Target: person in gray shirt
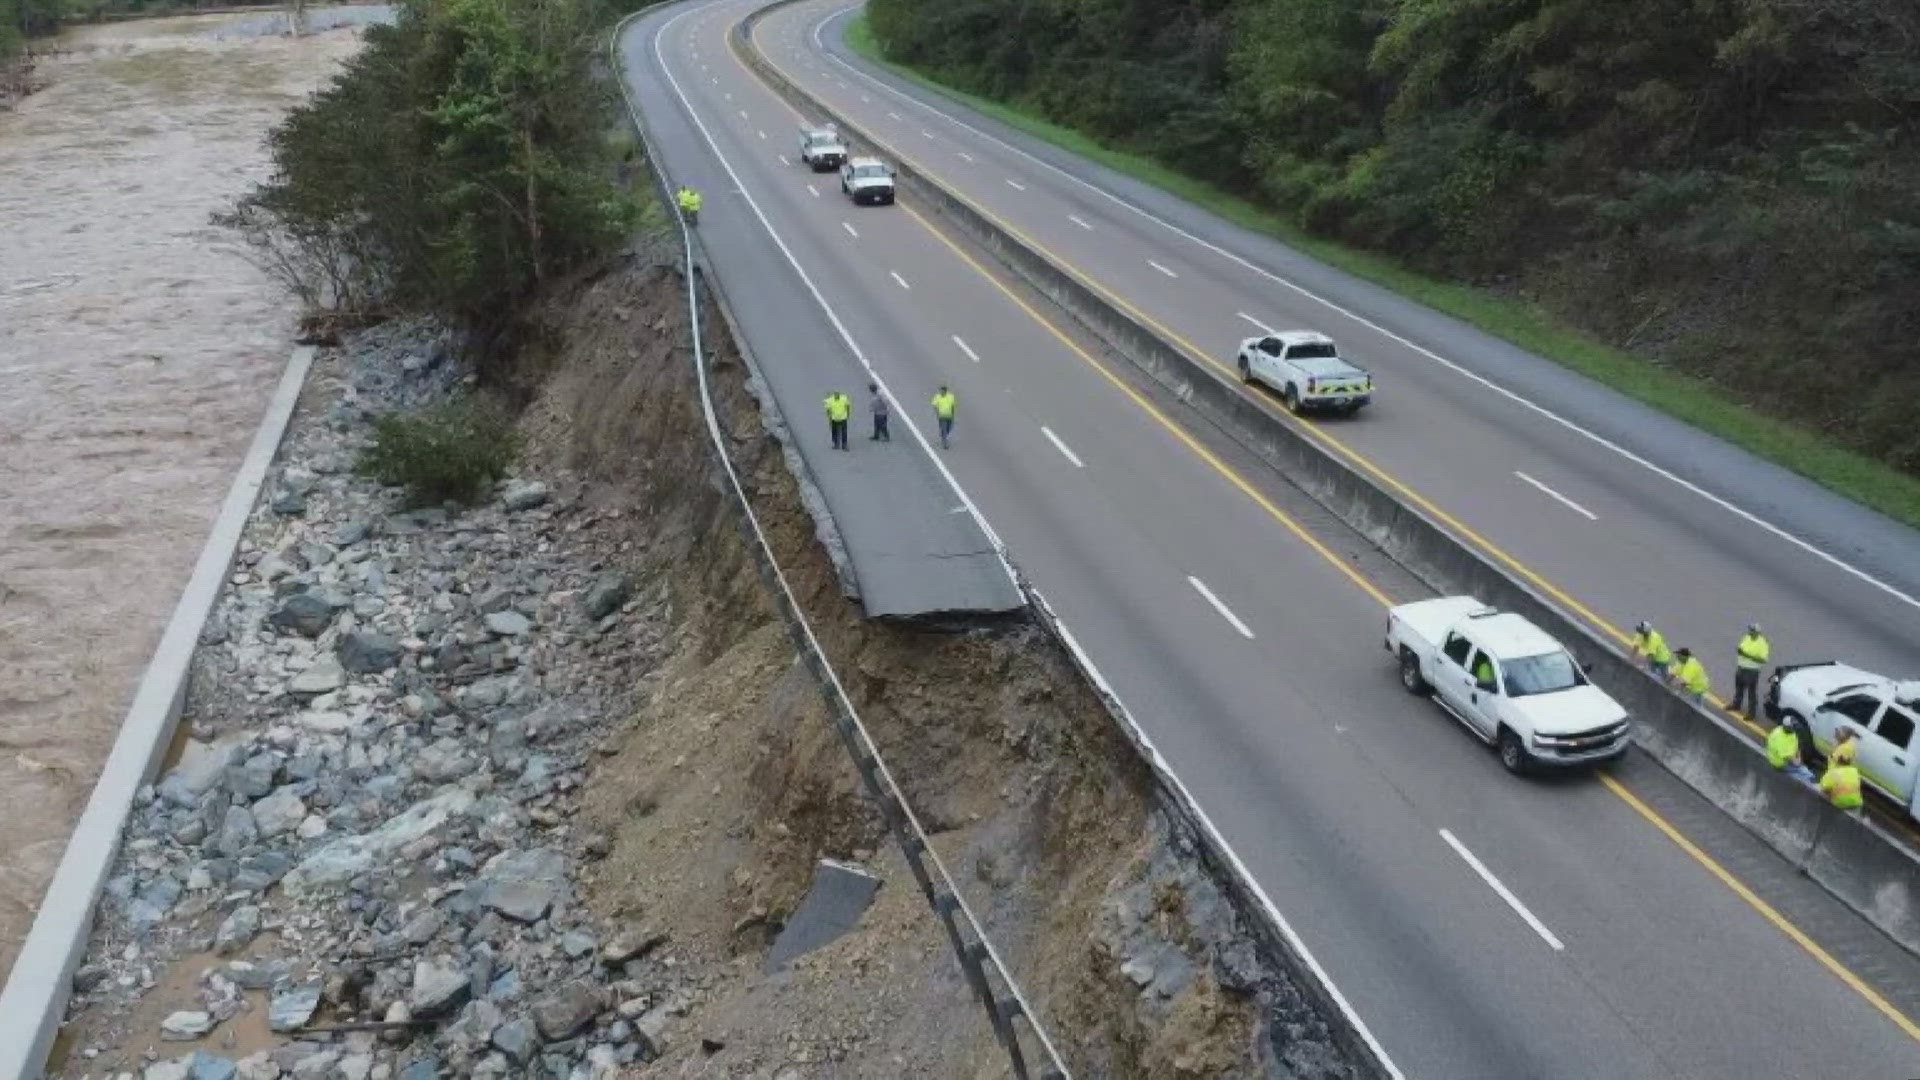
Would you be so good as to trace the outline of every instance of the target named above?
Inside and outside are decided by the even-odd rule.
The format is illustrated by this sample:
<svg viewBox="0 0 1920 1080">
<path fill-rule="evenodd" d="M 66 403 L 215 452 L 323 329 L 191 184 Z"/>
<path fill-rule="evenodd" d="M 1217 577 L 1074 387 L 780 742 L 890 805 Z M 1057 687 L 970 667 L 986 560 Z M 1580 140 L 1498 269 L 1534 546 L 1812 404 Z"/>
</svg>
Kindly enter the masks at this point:
<svg viewBox="0 0 1920 1080">
<path fill-rule="evenodd" d="M 877 383 L 869 383 L 870 398 L 869 406 L 872 417 L 873 432 L 869 441 L 890 441 L 889 423 L 890 411 L 886 398 L 881 394 Z"/>
</svg>

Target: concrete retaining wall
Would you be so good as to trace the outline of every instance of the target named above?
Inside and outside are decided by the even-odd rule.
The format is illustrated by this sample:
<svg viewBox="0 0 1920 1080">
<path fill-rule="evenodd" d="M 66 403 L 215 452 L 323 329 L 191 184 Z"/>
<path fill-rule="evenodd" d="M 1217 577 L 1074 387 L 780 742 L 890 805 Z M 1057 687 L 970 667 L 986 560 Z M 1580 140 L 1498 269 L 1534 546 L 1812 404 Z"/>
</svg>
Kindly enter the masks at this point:
<svg viewBox="0 0 1920 1080">
<path fill-rule="evenodd" d="M 1813 790 L 1770 769 L 1758 748 L 1720 717 L 1676 695 L 1633 663 L 1628 655 L 1422 512 L 1254 401 L 1211 367 L 1181 351 L 1100 294 L 1056 266 L 968 202 L 898 163 L 899 198 L 938 213 L 1226 435 L 1242 444 L 1440 593 L 1468 593 L 1502 609 L 1521 613 L 1571 646 L 1593 665 L 1593 677 L 1627 708 L 1639 724 L 1635 737 L 1642 749 L 1692 788 L 1709 798 L 1838 898 L 1911 951 L 1920 953 L 1920 858 L 1876 827 L 1834 810 Z M 765 79 L 798 104 L 836 124 L 853 142 L 897 163 L 897 158 L 854 123 L 809 98 L 761 57 L 744 34 L 735 46 Z"/>
<path fill-rule="evenodd" d="M 184 701 L 190 667 L 200 633 L 224 584 L 244 527 L 288 426 L 313 359 L 313 348 L 295 349 L 233 482 L 176 608 L 138 685 L 115 742 L 73 832 L 0 997 L 0 1077 L 21 1080 L 41 1076 L 54 1036 L 63 1020 L 73 973 L 88 945 L 96 902 L 112 870 L 137 791 L 153 777 L 172 739 Z"/>
</svg>

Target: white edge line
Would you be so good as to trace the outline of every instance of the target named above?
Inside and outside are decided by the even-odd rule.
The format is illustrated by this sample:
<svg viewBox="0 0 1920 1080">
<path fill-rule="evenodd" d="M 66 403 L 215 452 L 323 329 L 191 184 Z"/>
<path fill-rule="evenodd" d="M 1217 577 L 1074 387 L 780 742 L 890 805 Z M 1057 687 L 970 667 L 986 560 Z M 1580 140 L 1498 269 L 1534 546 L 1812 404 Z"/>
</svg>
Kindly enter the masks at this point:
<svg viewBox="0 0 1920 1080">
<path fill-rule="evenodd" d="M 1476 856 L 1445 827 L 1438 830 L 1441 837 L 1483 880 L 1492 889 L 1555 951 L 1564 951 L 1564 945 L 1496 876 L 1492 874 Z"/>
<path fill-rule="evenodd" d="M 1170 764 L 1112 687 L 1108 679 L 1074 637 L 1066 624 L 1053 615 L 1050 605 L 1037 589 L 1030 589 L 1072 653 L 1102 695 L 1112 700 L 1156 772 L 1166 777 L 1230 863 L 1238 880 L 1246 884 L 1294 954 L 1298 956 L 1335 1004 L 1337 1010 L 1381 1064 L 1389 1080 L 1405 1080 L 1405 1076 L 1323 966 Z M 909 415 L 902 413 L 902 419 L 932 462 L 994 546 L 1009 577 L 1019 586 L 1020 582 L 1005 554 L 1006 547 L 939 454 L 934 454 L 925 437 Z M 803 270 L 801 279 L 850 349 L 900 413 L 898 401 L 854 341 L 850 333 Z M 798 261 L 743 186 L 742 195 L 790 263 L 799 269 Z M 717 144 L 696 115 L 695 120 L 710 147 L 719 155 Z M 673 82 L 659 49 L 658 35 L 653 47 L 662 71 Z M 691 105 L 675 83 L 675 91 L 691 116 Z M 820 23 L 812 31 L 817 46 Z M 732 171 L 724 156 L 719 156 L 723 166 Z M 990 953 L 994 952 L 991 943 L 982 938 Z"/>
<path fill-rule="evenodd" d="M 1048 427 L 1042 424 L 1041 429 L 1043 433 L 1068 460 L 1077 468 L 1084 468 L 1084 462 Z"/>
<path fill-rule="evenodd" d="M 975 352 L 962 338 L 957 335 L 952 335 L 952 339 L 956 346 L 975 363 L 980 363 L 980 358 Z"/>
<path fill-rule="evenodd" d="M 1113 702 L 1122 720 L 1155 771 L 1174 787 L 1180 801 L 1189 808 L 1220 852 L 1228 859 L 1238 880 L 1245 883 L 1293 953 L 1306 965 L 1310 973 L 1333 1001 L 1339 1012 L 1381 1064 L 1388 1080 L 1407 1080 L 1402 1072 L 1322 964 L 1178 774 L 1085 649 L 1079 643 L 1064 620 L 1054 613 L 1043 595 L 1034 590 L 1047 619 L 1051 621 L 1064 644 L 1103 697 Z"/>
<path fill-rule="evenodd" d="M 1194 576 L 1188 576 L 1188 581 L 1242 636 L 1250 640 L 1256 636 L 1239 617 L 1213 593 L 1202 580 Z"/>
<path fill-rule="evenodd" d="M 1920 608 L 1920 599 L 1877 578 L 1755 514 L 1585 427 L 1416 343 L 1233 252 L 1200 237 L 1111 192 L 891 86 L 827 51 L 819 36 L 825 22 L 848 11 L 850 7 L 832 13 L 815 23 L 812 35 L 816 47 L 825 57 L 887 92 L 1057 174 L 1082 187 L 1210 251 L 1330 309 L 1585 438 L 1668 481 L 1911 606 Z"/>
<path fill-rule="evenodd" d="M 1515 470 L 1514 475 L 1578 513 L 1586 517 L 1590 520 L 1597 521 L 1597 515 L 1588 510 L 1578 503 L 1522 471 Z"/>
<path fill-rule="evenodd" d="M 199 634 L 218 600 L 251 511 L 283 439 L 313 361 L 313 347 L 295 348 L 236 473 L 186 584 L 141 677 L 118 734 L 53 873 L 0 996 L 0 1076 L 40 1076 L 70 995 L 72 973 L 88 946 L 100 892 L 115 864 L 135 795 L 160 762 L 176 726 Z"/>
<path fill-rule="evenodd" d="M 733 187 L 738 188 L 742 198 L 747 201 L 747 208 L 752 209 L 762 228 L 780 249 L 780 253 L 795 270 L 799 274 L 808 294 L 812 294 L 812 298 L 833 325 L 833 331 L 838 332 L 854 357 L 860 361 L 860 366 L 879 387 L 879 391 L 893 404 L 893 409 L 906 425 L 906 429 L 920 445 L 920 449 L 947 483 L 964 508 L 973 518 L 973 522 L 987 537 L 987 542 L 993 546 L 993 552 L 1000 562 L 1000 568 L 1022 596 L 1027 595 L 1027 588 L 1021 584 L 1020 575 L 1014 571 L 1014 565 L 1006 553 L 1006 545 L 981 512 L 966 489 L 960 486 L 960 480 L 956 479 L 939 454 L 933 453 L 933 444 L 929 444 L 924 432 L 912 420 L 912 416 L 901 410 L 899 400 L 893 391 L 874 369 L 874 364 L 860 349 L 860 345 L 854 339 L 839 315 L 829 304 L 812 278 L 808 276 L 801 265 L 801 261 L 793 256 L 793 250 L 774 228 L 774 224 L 766 218 L 766 214 L 744 184 L 739 181 L 739 173 L 733 172 L 733 164 L 720 150 L 720 146 L 697 111 L 693 110 L 693 102 L 689 102 L 684 90 L 666 63 L 666 56 L 660 52 L 660 38 L 666 37 L 666 29 L 693 11 L 693 7 L 667 20 L 653 36 L 653 58 L 660 68 L 660 75 L 666 76 L 666 83 L 674 88 L 674 96 L 680 97 L 680 105 L 686 111 L 689 118 L 701 133 L 701 138 L 705 138 L 709 150 L 713 152 L 720 165 L 733 180 Z M 1020 1005 L 1020 1009 L 1029 1017 L 1036 1017 L 1030 1028 L 1045 1047 L 1049 1057 L 1056 1063 L 1062 1063 L 1062 1070 L 1067 1070 L 1062 1057 L 1046 1033 L 1046 1029 L 1037 1018 L 1040 1014 L 1033 1011 L 1033 1005 L 1021 991 L 1020 984 L 1012 981 L 1012 967 L 1006 963 L 987 934 L 968 903 L 954 884 L 954 876 L 947 871 L 947 864 L 933 847 L 927 845 L 927 858 L 939 871 L 950 887 L 954 901 L 973 928 L 975 939 L 993 960 L 997 968 L 1009 974 L 1008 988 Z M 849 712 L 862 736 L 868 745 L 868 753 L 874 757 L 878 773 L 887 778 L 887 783 L 898 794 L 903 791 L 887 767 L 887 762 L 879 753 L 879 749 L 863 724 L 858 723 L 858 713 L 852 710 L 852 699 L 847 697 L 847 693 L 831 663 L 826 663 L 826 651 L 822 650 L 812 631 L 812 627 L 801 618 L 801 630 L 806 634 L 806 638 L 822 658 L 822 665 L 828 674 L 828 679 L 833 685 L 833 690 L 843 701 L 847 701 Z M 720 442 L 720 427 L 712 412 L 712 405 L 703 397 L 703 406 L 707 411 L 707 420 L 708 430 L 716 442 Z M 900 811 L 924 837 L 925 831 L 920 824 L 920 819 L 904 798 L 900 798 Z M 766 541 L 766 534 L 760 531 L 760 524 L 750 511 L 754 508 L 749 505 L 749 514 L 747 518 L 752 523 L 761 545 L 768 546 L 768 553 L 773 551 Z M 733 463 L 721 455 L 735 490 L 740 490 L 738 477 L 733 477 Z M 614 25 L 614 35 L 621 33 L 637 14 L 637 12 Z M 781 586 L 791 601 L 793 593 L 784 578 L 780 578 Z M 620 80 L 620 95 L 625 96 L 629 93 L 623 76 Z M 1044 604 L 1044 599 L 1038 590 L 1033 590 L 1033 596 Z M 699 374 L 703 380 L 708 376 L 704 366 L 700 368 Z M 628 97 L 628 111 L 634 111 L 633 99 Z M 1366 1042 L 1373 1046 L 1373 1036 L 1368 1034 Z M 1394 1069 L 1394 1080 L 1400 1080 L 1400 1072 Z M 1333 994 L 1339 995 L 1337 991 L 1332 989 L 1332 984 L 1326 984 Z M 686 259 L 691 263 L 691 245 Z M 691 276 L 691 264 L 686 270 Z M 689 294 L 689 304 L 691 304 L 691 294 Z M 1384 1052 L 1380 1056 L 1384 1062 Z M 741 498 L 745 498 L 745 494 L 741 494 Z M 795 599 L 795 605 L 800 602 Z M 684 224 L 681 231 L 685 231 Z"/>
</svg>

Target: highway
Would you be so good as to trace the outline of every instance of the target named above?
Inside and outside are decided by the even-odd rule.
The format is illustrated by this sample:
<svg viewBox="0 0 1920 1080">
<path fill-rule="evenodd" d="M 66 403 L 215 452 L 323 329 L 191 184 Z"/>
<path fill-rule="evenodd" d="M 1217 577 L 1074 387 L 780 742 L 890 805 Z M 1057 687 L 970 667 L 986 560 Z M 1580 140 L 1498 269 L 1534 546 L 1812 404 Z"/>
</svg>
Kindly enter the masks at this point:
<svg viewBox="0 0 1920 1080">
<path fill-rule="evenodd" d="M 949 383 L 962 402 L 954 446 L 941 460 L 1097 663 L 1393 1062 L 1412 1077 L 1920 1076 L 1920 967 L 1638 753 L 1603 777 L 1518 781 L 1429 703 L 1405 696 L 1380 645 L 1386 601 L 1419 598 L 1422 589 L 1288 486 L 1005 281 L 1004 275 L 911 206 L 856 208 L 790 159 L 798 116 L 737 60 L 726 33 L 762 0 L 668 5 L 632 22 L 618 44 L 623 77 L 648 119 L 668 171 L 708 193 L 701 229 L 733 305 L 808 288 L 845 332 L 753 341 L 755 351 L 862 376 L 855 348 L 909 405 Z M 1372 417 L 1323 427 L 1398 477 L 1409 486 L 1611 618 L 1647 609 L 1683 629 L 1681 606 L 1707 630 L 1758 614 L 1782 639 L 1817 623 L 1789 619 L 1798 601 L 1833 591 L 1859 600 L 1853 615 L 1827 604 L 1808 617 L 1850 627 L 1866 661 L 1900 662 L 1906 601 L 1751 524 L 1706 526 L 1712 503 L 1518 404 L 1445 387 L 1452 369 L 1388 355 L 1388 346 L 1304 312 L 1283 288 L 1234 283 L 1127 210 L 869 84 L 819 53 L 813 31 L 838 5 L 805 4 L 771 14 L 759 28 L 761 48 L 793 76 L 911 150 L 910 158 L 1079 266 L 1091 265 L 1182 337 L 1232 345 L 1239 311 L 1271 324 L 1317 325 L 1379 372 L 1385 397 Z M 812 395 L 786 404 L 816 469 L 834 469 Z M 1712 547 L 1721 557 L 1686 583 L 1648 584 Z M 1594 513 L 1589 520 L 1507 474 L 1518 468 Z M 1751 596 L 1752 604 L 1714 623 L 1725 595 Z"/>
</svg>

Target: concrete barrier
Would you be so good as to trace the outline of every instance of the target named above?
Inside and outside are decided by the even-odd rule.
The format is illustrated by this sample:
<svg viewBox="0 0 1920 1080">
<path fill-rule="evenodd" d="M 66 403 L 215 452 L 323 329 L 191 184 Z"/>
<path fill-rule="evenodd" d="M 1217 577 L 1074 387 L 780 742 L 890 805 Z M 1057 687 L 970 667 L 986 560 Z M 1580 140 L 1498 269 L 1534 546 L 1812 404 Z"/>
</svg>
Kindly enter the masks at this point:
<svg viewBox="0 0 1920 1080">
<path fill-rule="evenodd" d="M 971 203 L 921 175 L 850 119 L 812 99 L 763 58 L 750 42 L 754 16 L 742 26 L 734 46 L 760 75 L 797 105 L 835 123 L 851 141 L 895 162 L 900 199 L 936 212 L 1225 435 L 1249 450 L 1438 592 L 1471 594 L 1499 608 L 1521 613 L 1575 649 L 1593 668 L 1593 678 L 1627 707 L 1637 722 L 1636 741 L 1651 757 L 1733 817 L 1843 902 L 1913 952 L 1920 953 L 1920 858 L 1888 835 L 1829 806 L 1816 792 L 1773 771 L 1760 751 L 1719 715 L 1691 704 L 1648 674 L 1616 644 L 1549 600 L 1467 541 L 1262 406 L 1216 369 L 1182 351 L 1095 289 L 1066 272 Z"/>
<path fill-rule="evenodd" d="M 202 629 L 221 590 L 250 513 L 291 418 L 314 356 L 312 347 L 295 349 L 231 486 L 189 580 L 138 685 L 117 738 L 73 832 L 0 997 L 0 1077 L 22 1080 L 42 1075 L 50 1045 L 63 1020 L 74 971 L 87 946 L 99 893 L 111 872 L 137 791 L 153 777 L 172 738 L 183 704 L 192 659 Z"/>
</svg>

